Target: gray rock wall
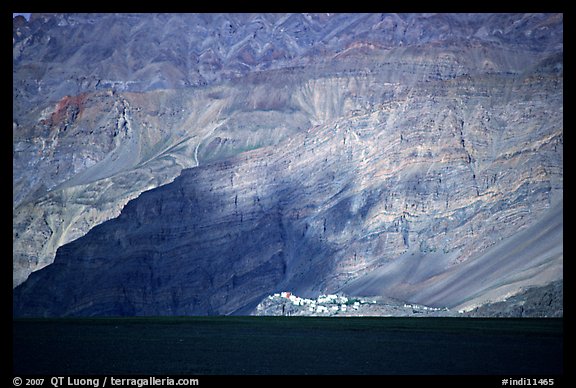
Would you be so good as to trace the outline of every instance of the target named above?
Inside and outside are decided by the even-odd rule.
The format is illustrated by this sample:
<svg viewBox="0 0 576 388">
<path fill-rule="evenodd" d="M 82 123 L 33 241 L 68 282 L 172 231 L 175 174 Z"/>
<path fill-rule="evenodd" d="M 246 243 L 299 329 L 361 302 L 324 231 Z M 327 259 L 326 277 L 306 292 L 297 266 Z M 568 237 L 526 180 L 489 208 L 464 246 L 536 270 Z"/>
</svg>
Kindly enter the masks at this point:
<svg viewBox="0 0 576 388">
<path fill-rule="evenodd" d="M 278 19 L 263 30 L 279 31 L 294 18 L 313 30 L 301 36 L 293 56 L 270 56 L 270 62 L 238 50 L 219 69 L 233 69 L 241 60 L 249 64 L 238 77 L 216 69 L 218 76 L 201 88 L 161 90 L 151 85 L 134 92 L 108 85 L 111 93 L 95 91 L 83 100 L 59 97 L 36 116 L 21 119 L 15 126 L 14 284 L 18 284 L 40 267 L 15 292 L 15 315 L 108 315 L 229 314 L 285 288 L 306 297 L 347 288 L 439 306 L 465 306 L 497 299 L 528 284 L 549 282 L 562 277 L 562 221 L 563 165 L 563 89 L 561 16 L 485 15 L 485 25 L 463 16 L 384 16 L 376 22 L 374 16 L 350 17 L 347 23 L 314 20 L 302 15 Z M 25 36 L 40 36 L 48 23 L 66 23 L 80 34 L 83 19 L 94 30 L 101 17 L 38 16 L 15 44 L 24 51 L 16 60 L 18 70 L 46 58 L 27 59 Z M 541 241 L 535 230 L 546 223 L 549 254 L 544 255 L 525 243 L 526 259 L 514 254 L 487 255 L 506 248 L 513 238 Z M 486 287 L 466 288 L 469 268 L 495 273 Z M 99 148 L 71 140 L 89 135 L 96 122 L 100 127 Z M 213 63 L 222 51 L 205 48 Z M 286 27 L 283 40 L 301 33 Z M 140 15 L 120 19 L 138 26 Z M 23 108 L 22 97 L 15 97 L 15 113 Z M 118 45 L 138 43 L 136 33 Z M 541 276 L 534 273 L 534 265 L 547 265 Z M 111 53 L 100 70 L 115 63 Z M 41 128 L 52 136 L 47 144 Z M 15 88 L 20 93 L 23 89 L 18 77 Z M 506 25 L 506 37 L 496 30 Z M 306 38 L 315 42 L 306 50 Z M 37 175 L 24 173 L 32 166 Z M 53 265 L 51 256 L 60 245 Z M 393 39 L 384 31 L 396 31 Z"/>
</svg>

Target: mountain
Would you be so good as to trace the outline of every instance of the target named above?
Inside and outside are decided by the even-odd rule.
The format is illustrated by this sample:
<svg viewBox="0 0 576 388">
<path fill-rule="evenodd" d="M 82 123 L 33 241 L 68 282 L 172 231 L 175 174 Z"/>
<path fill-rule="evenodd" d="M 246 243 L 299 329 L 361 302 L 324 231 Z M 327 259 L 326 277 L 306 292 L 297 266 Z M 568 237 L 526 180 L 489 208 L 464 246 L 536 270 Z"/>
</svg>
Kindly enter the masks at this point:
<svg viewBox="0 0 576 388">
<path fill-rule="evenodd" d="M 271 293 L 289 290 L 305 297 L 341 291 L 351 295 L 377 295 L 437 307 L 471 309 L 562 278 L 563 252 L 563 15 L 427 15 L 276 15 L 31 15 L 30 22 L 14 25 L 14 314 L 20 316 L 229 314 L 245 311 Z"/>
<path fill-rule="evenodd" d="M 526 291 L 515 295 L 504 301 L 484 304 L 465 314 L 474 317 L 483 317 L 487 316 L 494 317 L 563 317 L 563 281 L 561 280 L 544 286 L 528 288 Z"/>
</svg>

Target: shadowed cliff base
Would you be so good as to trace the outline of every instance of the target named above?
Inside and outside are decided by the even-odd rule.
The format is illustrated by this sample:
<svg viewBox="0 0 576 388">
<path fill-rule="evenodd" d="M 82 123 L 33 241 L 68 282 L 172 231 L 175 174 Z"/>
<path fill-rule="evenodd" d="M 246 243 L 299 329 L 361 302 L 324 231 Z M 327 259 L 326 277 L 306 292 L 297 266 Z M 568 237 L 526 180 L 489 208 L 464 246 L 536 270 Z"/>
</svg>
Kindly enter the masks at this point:
<svg viewBox="0 0 576 388">
<path fill-rule="evenodd" d="M 244 190 L 253 184 L 245 180 L 223 186 L 197 185 L 209 176 L 216 185 L 236 176 L 232 171 L 243 168 L 237 160 L 220 162 L 210 166 L 188 170 L 171 184 L 147 192 L 124 208 L 120 217 L 96 227 L 84 237 L 61 248 L 54 264 L 32 275 L 30 279 L 15 290 L 14 309 L 15 316 L 57 316 L 192 315 L 245 313 L 268 294 L 287 289 L 302 295 L 319 295 L 334 278 L 334 257 L 342 248 L 330 240 L 330 229 L 348 222 L 341 206 L 329 207 L 315 228 L 310 225 L 315 218 L 303 217 L 303 211 L 317 211 L 316 206 L 303 202 L 303 188 L 280 179 L 265 189 L 267 194 Z M 463 263 L 450 265 L 450 255 L 407 253 L 365 276 L 344 284 L 341 290 L 350 295 L 368 295 L 391 296 L 400 300 L 456 309 L 472 308 L 486 302 L 502 299 L 530 284 L 544 284 L 562 275 L 562 201 L 545 213 L 538 222 Z M 260 156 L 259 170 L 250 169 L 259 177 L 271 168 Z M 328 197 L 342 190 L 335 184 L 328 189 Z M 320 174 L 321 180 L 332 181 L 331 174 Z"/>
<path fill-rule="evenodd" d="M 184 171 L 173 183 L 149 191 L 128 203 L 118 218 L 99 225 L 82 238 L 60 248 L 55 263 L 38 272 L 15 290 L 15 315 L 32 316 L 105 315 L 160 315 L 230 314 L 274 292 L 289 290 L 306 297 L 347 288 L 357 282 L 358 289 L 348 293 L 375 294 L 442 307 L 467 308 L 508 297 L 530 284 L 542 284 L 562 277 L 562 254 L 562 188 L 562 134 L 556 126 L 542 127 L 534 134 L 531 127 L 521 127 L 530 146 L 512 154 L 505 148 L 497 152 L 491 147 L 477 145 L 475 165 L 463 144 L 459 120 L 451 118 L 439 131 L 425 131 L 398 137 L 388 121 L 370 113 L 313 128 L 284 142 L 278 147 L 267 147 Z M 422 98 L 414 98 L 410 115 L 394 116 L 398 128 L 410 123 L 414 115 L 436 117 L 438 110 L 418 109 Z M 448 100 L 439 103 L 440 112 L 448 112 Z M 363 284 L 376 286 L 376 290 L 362 290 Z"/>
<path fill-rule="evenodd" d="M 395 297 L 404 301 L 465 310 L 506 299 L 528 288 L 562 279 L 563 242 L 563 15 L 350 15 L 32 15 L 30 23 L 14 25 L 14 200 L 13 237 L 14 313 L 18 316 L 228 314 L 246 312 L 269 294 L 287 290 L 308 298 L 344 290 Z M 162 49 L 167 38 L 175 51 Z"/>
</svg>

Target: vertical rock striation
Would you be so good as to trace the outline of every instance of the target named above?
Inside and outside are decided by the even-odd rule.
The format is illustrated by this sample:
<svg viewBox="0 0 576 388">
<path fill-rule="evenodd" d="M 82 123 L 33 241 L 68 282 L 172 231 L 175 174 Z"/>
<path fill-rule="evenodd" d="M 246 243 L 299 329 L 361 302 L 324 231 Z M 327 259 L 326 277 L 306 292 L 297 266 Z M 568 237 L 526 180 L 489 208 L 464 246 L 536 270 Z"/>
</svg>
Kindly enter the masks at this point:
<svg viewBox="0 0 576 388">
<path fill-rule="evenodd" d="M 230 314 L 256 305 L 265 295 L 288 289 L 304 297 L 342 290 L 354 295 L 381 295 L 433 306 L 467 309 L 506 298 L 532 285 L 543 285 L 562 278 L 563 102 L 562 16 L 484 15 L 484 25 L 464 15 L 352 16 L 322 21 L 320 16 L 279 16 L 251 34 L 269 31 L 282 42 L 292 42 L 290 36 L 301 36 L 293 56 L 278 42 L 269 50 L 242 47 L 224 59 L 223 52 L 209 47 L 200 55 L 219 75 L 201 88 L 160 90 L 151 84 L 142 90 L 98 91 L 61 99 L 43 114 L 45 123 L 15 124 L 15 283 L 21 283 L 31 271 L 50 263 L 50 256 L 60 245 L 54 263 L 34 273 L 14 291 L 14 313 L 22 316 Z M 76 133 L 88 143 L 97 127 L 100 131 L 98 147 L 78 147 L 79 160 L 64 147 Z M 250 30 L 251 22 L 226 25 L 224 31 Z M 242 78 L 231 77 L 223 69 L 236 68 L 240 60 Z M 25 174 L 34 164 L 40 180 Z M 52 137 L 36 136 L 42 125 Z M 51 153 L 37 160 L 33 154 Z"/>
</svg>

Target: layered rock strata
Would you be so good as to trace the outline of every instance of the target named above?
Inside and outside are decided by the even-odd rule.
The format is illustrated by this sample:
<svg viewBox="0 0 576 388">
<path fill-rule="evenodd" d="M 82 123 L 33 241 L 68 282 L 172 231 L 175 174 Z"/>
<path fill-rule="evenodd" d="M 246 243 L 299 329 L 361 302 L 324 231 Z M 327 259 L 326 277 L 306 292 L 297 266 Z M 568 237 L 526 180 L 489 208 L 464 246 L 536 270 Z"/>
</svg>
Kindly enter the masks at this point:
<svg viewBox="0 0 576 388">
<path fill-rule="evenodd" d="M 15 289 L 14 308 L 16 316 L 226 314 L 245 311 L 273 292 L 289 289 L 304 297 L 339 291 L 352 295 L 382 295 L 425 305 L 465 309 L 506 298 L 531 285 L 541 285 L 562 278 L 563 98 L 562 19 L 558 15 L 510 16 L 490 20 L 490 29 L 457 16 L 393 18 L 385 17 L 369 31 L 398 31 L 398 36 L 388 42 L 378 41 L 387 34 L 359 34 L 366 26 L 355 19 L 333 27 L 332 34 L 325 34 L 300 60 L 285 58 L 263 70 L 256 62 L 238 78 L 226 77 L 200 88 L 161 90 L 149 85 L 141 91 L 126 88 L 78 93 L 43 106 L 33 115 L 15 122 L 14 248 L 15 286 L 31 272 L 51 262 L 51 255 L 60 246 L 55 260 Z M 433 29 L 443 23 L 454 26 L 451 32 Z M 330 40 L 345 35 L 345 48 Z M 87 229 L 120 213 L 119 217 L 96 226 L 82 238 Z M 506 24 L 506 37 L 494 31 Z M 515 20 L 514 28 L 502 21 Z"/>
<path fill-rule="evenodd" d="M 372 97 L 394 95 L 392 101 L 382 98 L 370 108 L 357 111 L 287 139 L 278 146 L 259 149 L 228 159 L 184 171 L 173 183 L 144 193 L 127 204 L 119 217 L 94 228 L 89 234 L 61 248 L 53 264 L 16 290 L 16 312 L 42 312 L 49 315 L 134 314 L 228 314 L 277 289 L 290 289 L 303 295 L 352 287 L 361 291 L 375 273 L 379 291 L 408 299 L 424 291 L 512 236 L 530 228 L 552 212 L 544 238 L 551 240 L 550 256 L 531 262 L 529 256 L 537 253 L 530 246 L 524 259 L 514 256 L 508 264 L 500 260 L 486 261 L 492 267 L 475 269 L 498 273 L 483 289 L 491 289 L 506 276 L 538 267 L 546 280 L 560 277 L 562 265 L 562 121 L 560 80 L 554 75 L 535 79 L 530 75 L 481 75 L 466 88 L 460 82 L 422 81 L 415 87 L 404 87 L 374 73 L 356 75 L 354 86 L 379 85 Z M 455 307 L 483 290 L 461 286 L 445 299 L 425 294 L 418 303 Z M 352 78 L 334 76 L 318 80 L 314 91 L 335 98 L 322 103 L 334 103 Z M 461 271 L 457 281 L 464 282 L 474 274 Z M 390 290 L 385 280 L 392 273 L 396 287 Z M 538 237 L 538 229 L 525 236 L 528 242 Z M 342 103 L 361 100 L 350 95 L 342 97 Z M 46 292 L 48 285 L 58 285 L 54 292 Z"/>
</svg>

